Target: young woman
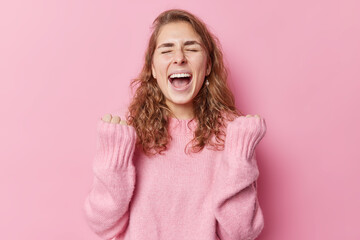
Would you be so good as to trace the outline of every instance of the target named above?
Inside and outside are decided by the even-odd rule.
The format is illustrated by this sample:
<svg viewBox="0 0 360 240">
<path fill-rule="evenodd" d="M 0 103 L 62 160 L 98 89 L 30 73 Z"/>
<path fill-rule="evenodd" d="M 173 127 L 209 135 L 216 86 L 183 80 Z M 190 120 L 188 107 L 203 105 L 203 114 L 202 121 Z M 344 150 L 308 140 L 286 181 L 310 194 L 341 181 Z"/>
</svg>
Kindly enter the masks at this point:
<svg viewBox="0 0 360 240">
<path fill-rule="evenodd" d="M 144 66 L 138 78 L 132 81 L 132 85 L 139 84 L 128 110 L 126 118 L 115 113 L 103 116 L 98 123 L 98 149 L 93 163 L 94 181 L 84 205 L 84 209 L 87 222 L 92 230 L 103 239 L 148 240 L 244 240 L 255 239 L 263 229 L 264 223 L 263 215 L 257 197 L 257 187 L 256 183 L 259 173 L 256 159 L 255 148 L 266 132 L 265 120 L 258 115 L 240 115 L 234 104 L 234 98 L 226 83 L 227 75 L 218 39 L 210 33 L 203 22 L 191 13 L 180 9 L 173 9 L 161 13 L 154 21 L 153 30 L 146 53 Z"/>
</svg>

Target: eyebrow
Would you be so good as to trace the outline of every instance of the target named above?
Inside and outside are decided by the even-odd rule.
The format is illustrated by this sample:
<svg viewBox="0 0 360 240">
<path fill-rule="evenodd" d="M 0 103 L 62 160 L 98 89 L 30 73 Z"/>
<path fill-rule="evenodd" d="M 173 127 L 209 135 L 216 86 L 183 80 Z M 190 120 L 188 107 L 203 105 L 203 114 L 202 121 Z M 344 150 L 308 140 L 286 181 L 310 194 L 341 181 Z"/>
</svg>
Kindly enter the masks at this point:
<svg viewBox="0 0 360 240">
<path fill-rule="evenodd" d="M 198 42 L 194 40 L 190 40 L 192 41 L 187 41 L 183 44 L 186 45 L 184 46 L 191 45 L 197 44 L 201 46 L 202 45 Z M 156 48 L 167 47 L 173 47 L 174 45 L 174 43 L 164 43 L 160 45 Z"/>
</svg>

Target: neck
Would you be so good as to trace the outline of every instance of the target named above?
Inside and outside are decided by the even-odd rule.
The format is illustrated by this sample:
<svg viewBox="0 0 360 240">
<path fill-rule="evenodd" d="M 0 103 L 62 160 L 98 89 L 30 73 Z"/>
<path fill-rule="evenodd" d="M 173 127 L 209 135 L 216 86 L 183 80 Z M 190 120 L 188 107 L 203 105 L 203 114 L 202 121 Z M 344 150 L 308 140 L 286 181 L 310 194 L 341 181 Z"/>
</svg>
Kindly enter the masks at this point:
<svg viewBox="0 0 360 240">
<path fill-rule="evenodd" d="M 185 104 L 174 104 L 171 102 L 167 102 L 167 104 L 175 118 L 184 120 L 186 119 L 190 119 L 194 118 L 194 115 L 193 106 L 192 102 Z"/>
</svg>

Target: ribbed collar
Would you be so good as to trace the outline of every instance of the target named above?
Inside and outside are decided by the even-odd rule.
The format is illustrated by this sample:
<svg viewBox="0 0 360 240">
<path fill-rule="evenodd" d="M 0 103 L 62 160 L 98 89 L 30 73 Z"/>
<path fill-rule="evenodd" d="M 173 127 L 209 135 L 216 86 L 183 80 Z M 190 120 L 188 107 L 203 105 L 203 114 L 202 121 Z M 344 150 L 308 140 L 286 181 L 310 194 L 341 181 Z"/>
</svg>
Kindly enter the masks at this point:
<svg viewBox="0 0 360 240">
<path fill-rule="evenodd" d="M 197 120 L 196 118 L 188 119 L 179 119 L 172 117 L 169 116 L 168 119 L 168 130 L 171 135 L 192 135 L 194 132 L 196 128 L 197 124 Z"/>
</svg>

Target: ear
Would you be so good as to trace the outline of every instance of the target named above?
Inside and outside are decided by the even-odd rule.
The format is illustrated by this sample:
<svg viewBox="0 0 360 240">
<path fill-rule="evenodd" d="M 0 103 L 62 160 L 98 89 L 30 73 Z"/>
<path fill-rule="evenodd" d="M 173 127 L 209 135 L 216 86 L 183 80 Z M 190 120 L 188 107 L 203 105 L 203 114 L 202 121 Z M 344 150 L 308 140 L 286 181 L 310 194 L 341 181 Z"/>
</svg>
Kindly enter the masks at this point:
<svg viewBox="0 0 360 240">
<path fill-rule="evenodd" d="M 211 64 L 212 66 L 211 61 L 209 61 L 209 63 L 207 65 L 206 76 L 208 76 L 210 74 L 211 70 Z"/>
<path fill-rule="evenodd" d="M 156 74 L 155 69 L 153 65 L 154 64 L 151 64 L 152 68 L 152 74 L 154 78 L 156 78 Z"/>
</svg>

